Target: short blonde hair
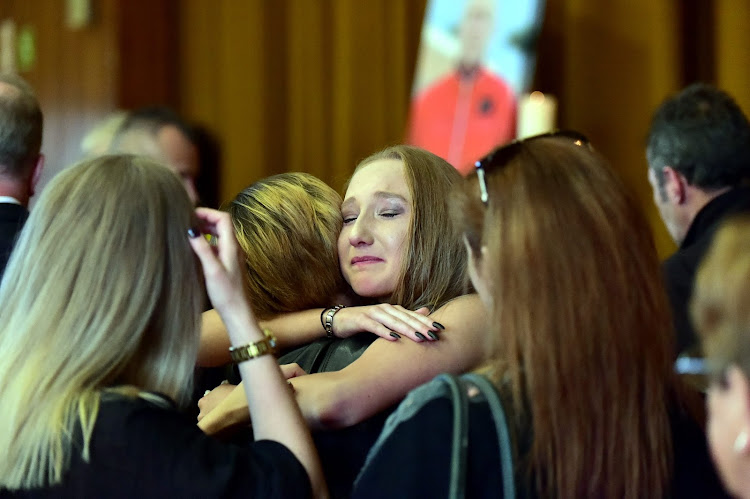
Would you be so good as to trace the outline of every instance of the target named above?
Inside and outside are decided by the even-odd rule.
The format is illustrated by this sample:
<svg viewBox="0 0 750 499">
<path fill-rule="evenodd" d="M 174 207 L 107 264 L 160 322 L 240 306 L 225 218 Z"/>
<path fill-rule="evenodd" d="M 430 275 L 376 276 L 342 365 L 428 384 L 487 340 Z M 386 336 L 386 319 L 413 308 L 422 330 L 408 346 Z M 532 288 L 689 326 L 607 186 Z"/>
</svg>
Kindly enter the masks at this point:
<svg viewBox="0 0 750 499">
<path fill-rule="evenodd" d="M 199 340 L 199 321 L 202 293 L 198 263 L 191 250 L 186 233 L 193 221 L 192 206 L 178 177 L 167 168 L 142 157 L 115 155 L 89 160 L 60 173 L 46 188 L 23 230 L 0 287 L 0 352 L 0 402 L 5 420 L 0 430 L 0 446 L 5 454 L 0 463 L 0 488 L 31 488 L 61 482 L 74 448 L 71 438 L 79 424 L 83 435 L 83 458 L 88 459 L 88 449 L 99 406 L 101 390 L 132 385 L 136 394 L 139 390 L 160 392 L 180 402 L 187 401 Z"/>
<path fill-rule="evenodd" d="M 343 288 L 343 280 L 339 268 L 336 241 L 342 225 L 340 210 L 341 198 L 334 190 L 313 175 L 295 172 L 280 174 L 258 181 L 238 194 L 226 208 L 232 219 L 238 241 L 245 255 L 247 275 L 246 283 L 251 303 L 257 316 L 263 320 L 284 313 L 327 306 Z"/>
<path fill-rule="evenodd" d="M 744 215 L 725 222 L 716 234 L 714 240 L 697 273 L 691 305 L 691 311 L 693 322 L 702 339 L 704 352 L 716 370 L 720 371 L 731 365 L 738 366 L 750 379 L 750 216 Z"/>
</svg>

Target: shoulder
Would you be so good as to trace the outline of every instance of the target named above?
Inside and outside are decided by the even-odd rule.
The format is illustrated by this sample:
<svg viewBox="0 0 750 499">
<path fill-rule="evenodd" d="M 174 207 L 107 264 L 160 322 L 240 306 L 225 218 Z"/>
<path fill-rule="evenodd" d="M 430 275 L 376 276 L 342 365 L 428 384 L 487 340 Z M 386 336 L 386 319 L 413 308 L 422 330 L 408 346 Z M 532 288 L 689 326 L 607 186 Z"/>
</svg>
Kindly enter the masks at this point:
<svg viewBox="0 0 750 499">
<path fill-rule="evenodd" d="M 719 498 L 728 497 L 724 491 L 710 456 L 704 431 L 700 424 L 691 413 L 674 403 L 670 411 L 670 421 L 672 429 L 674 463 L 673 467 L 672 492 L 672 497 L 712 497 Z"/>
<path fill-rule="evenodd" d="M 259 496 L 283 497 L 291 493 L 309 495 L 309 482 L 302 466 L 288 449 L 279 443 L 268 441 L 252 442 L 243 447 L 224 444 L 203 434 L 193 422 L 168 404 L 125 396 L 104 398 L 93 433 L 90 464 L 79 469 L 79 478 L 101 484 L 103 489 L 120 486 L 136 495 L 147 492 L 164 496 L 177 495 L 211 496 L 232 494 L 241 491 Z"/>
</svg>

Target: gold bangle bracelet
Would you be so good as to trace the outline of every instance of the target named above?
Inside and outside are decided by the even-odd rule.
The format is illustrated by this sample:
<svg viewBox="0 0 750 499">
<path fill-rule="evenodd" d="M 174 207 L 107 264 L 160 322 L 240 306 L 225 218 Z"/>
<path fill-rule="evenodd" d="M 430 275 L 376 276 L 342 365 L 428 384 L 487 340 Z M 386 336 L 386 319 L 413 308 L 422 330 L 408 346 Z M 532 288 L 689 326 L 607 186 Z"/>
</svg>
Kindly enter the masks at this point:
<svg viewBox="0 0 750 499">
<path fill-rule="evenodd" d="M 266 354 L 275 354 L 277 343 L 276 339 L 272 332 L 268 329 L 263 329 L 264 339 L 241 346 L 235 347 L 230 347 L 229 351 L 232 362 L 238 363 L 253 359 Z"/>
</svg>

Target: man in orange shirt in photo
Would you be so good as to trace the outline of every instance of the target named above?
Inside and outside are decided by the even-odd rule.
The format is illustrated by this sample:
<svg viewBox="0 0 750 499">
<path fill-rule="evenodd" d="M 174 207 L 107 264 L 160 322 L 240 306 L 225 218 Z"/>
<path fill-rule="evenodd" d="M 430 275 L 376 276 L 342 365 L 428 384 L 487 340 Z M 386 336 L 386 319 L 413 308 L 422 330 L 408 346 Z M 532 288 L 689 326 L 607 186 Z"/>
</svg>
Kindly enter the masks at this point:
<svg viewBox="0 0 750 499">
<path fill-rule="evenodd" d="M 457 69 L 429 86 L 417 95 L 412 104 L 408 142 L 428 150 L 444 158 L 464 174 L 472 170 L 475 161 L 496 147 L 513 139 L 516 133 L 516 98 L 510 86 L 502 79 L 481 64 L 481 59 L 491 35 L 494 21 L 494 0 L 469 0 L 459 27 L 460 52 Z"/>
</svg>

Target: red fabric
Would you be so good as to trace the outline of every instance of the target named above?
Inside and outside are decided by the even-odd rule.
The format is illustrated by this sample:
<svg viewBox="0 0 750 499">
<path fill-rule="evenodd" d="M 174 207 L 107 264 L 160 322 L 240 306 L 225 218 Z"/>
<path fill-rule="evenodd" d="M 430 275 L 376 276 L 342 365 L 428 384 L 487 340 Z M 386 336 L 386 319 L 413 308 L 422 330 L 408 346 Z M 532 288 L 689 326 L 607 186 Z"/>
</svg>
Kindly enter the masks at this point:
<svg viewBox="0 0 750 499">
<path fill-rule="evenodd" d="M 475 161 L 496 147 L 513 139 L 516 132 L 516 99 L 510 87 L 498 76 L 483 68 L 479 68 L 470 76 L 463 76 L 457 71 L 439 80 L 418 94 L 412 104 L 408 143 L 424 148 L 444 158 L 464 174 L 472 170 Z"/>
</svg>

